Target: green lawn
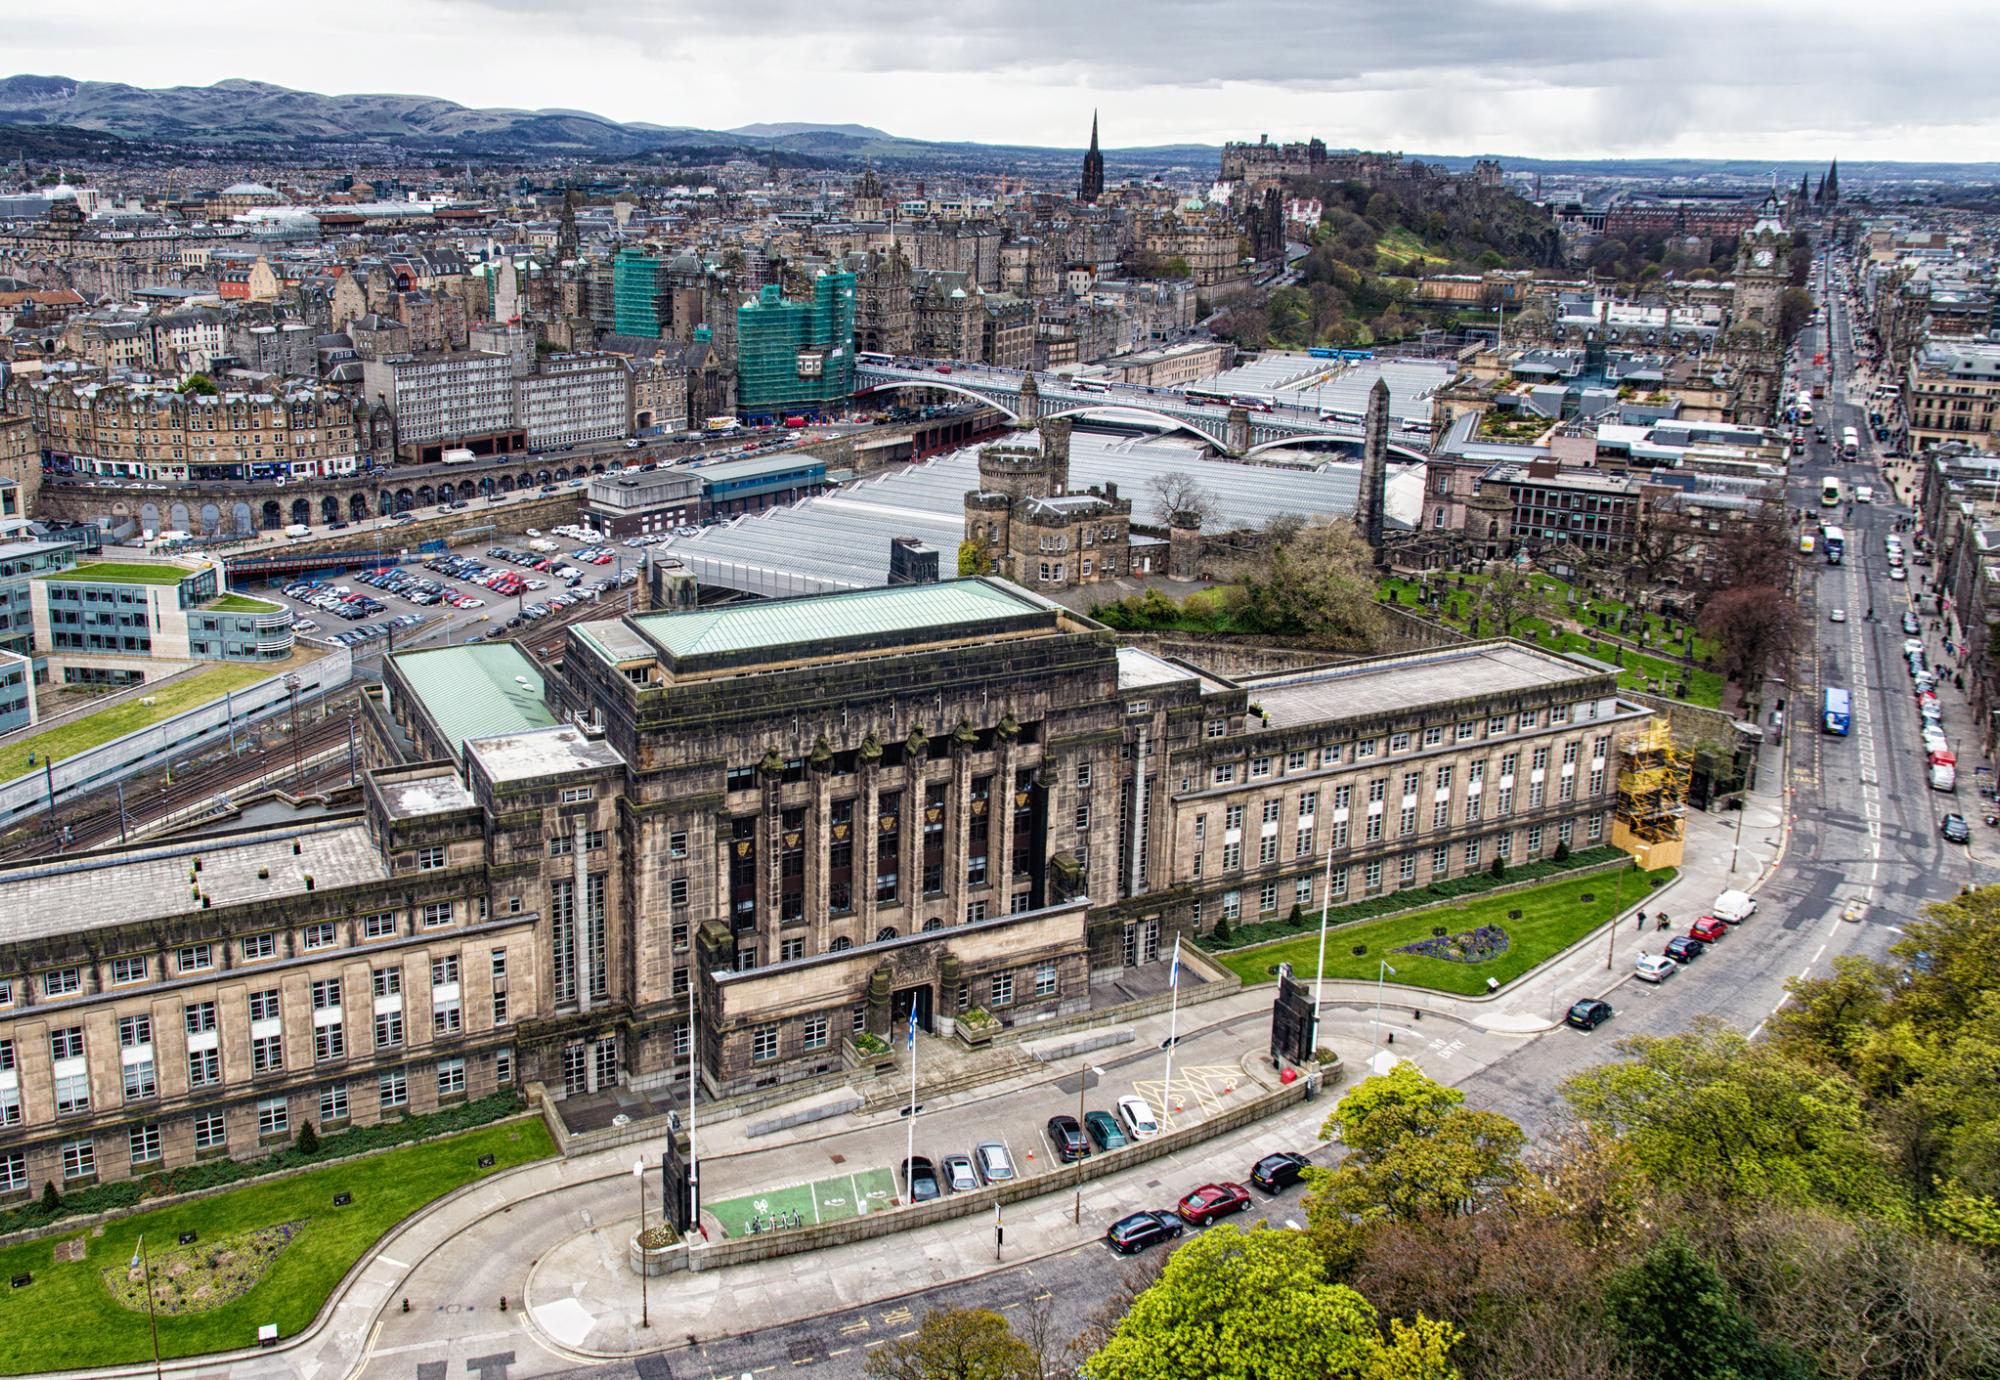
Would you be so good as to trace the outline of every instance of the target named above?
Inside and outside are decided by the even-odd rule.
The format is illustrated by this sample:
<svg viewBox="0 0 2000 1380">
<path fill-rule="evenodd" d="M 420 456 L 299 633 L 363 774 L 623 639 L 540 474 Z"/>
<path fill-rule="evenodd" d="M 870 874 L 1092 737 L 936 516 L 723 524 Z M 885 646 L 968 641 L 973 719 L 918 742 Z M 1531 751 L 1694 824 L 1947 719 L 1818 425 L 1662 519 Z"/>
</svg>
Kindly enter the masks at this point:
<svg viewBox="0 0 2000 1380">
<path fill-rule="evenodd" d="M 276 1323 L 281 1337 L 301 1332 L 348 1269 L 385 1232 L 425 1204 L 474 1179 L 554 1153 L 542 1120 L 526 1118 L 188 1202 L 106 1223 L 100 1237 L 83 1230 L 0 1249 L 0 1275 L 34 1274 L 32 1285 L 0 1295 L 0 1374 L 136 1363 L 150 1359 L 147 1316 L 113 1301 L 102 1271 L 127 1265 L 143 1232 L 150 1253 L 174 1250 L 180 1232 L 196 1230 L 206 1242 L 269 1225 L 304 1222 L 303 1228 L 247 1293 L 209 1312 L 159 1316 L 161 1354 L 176 1357 L 254 1346 L 259 1325 Z M 88 1243 L 83 1261 L 55 1264 L 55 1244 L 77 1238 Z M 352 1205 L 335 1209 L 330 1200 L 338 1190 L 353 1193 Z M 494 1167 L 478 1169 L 479 1156 L 493 1154 Z"/>
<path fill-rule="evenodd" d="M 1466 995 L 1484 994 L 1489 976 L 1504 985 L 1576 943 L 1580 938 L 1651 892 L 1639 875 L 1629 868 L 1478 898 L 1459 905 L 1408 912 L 1329 930 L 1325 973 L 1328 978 L 1375 980 L 1383 958 L 1396 970 L 1390 983 Z M 1212 955 L 1249 984 L 1275 980 L 1271 969 L 1281 962 L 1291 962 L 1295 974 L 1310 978 L 1316 970 L 1318 939 L 1315 916 L 1299 936 L 1248 949 Z M 1454 933 L 1494 924 L 1506 930 L 1511 944 L 1505 953 L 1484 963 L 1462 963 L 1423 955 L 1394 953 L 1398 947 L 1432 938 L 1435 926 Z M 1671 868 L 1649 874 L 1662 884 L 1674 875 Z M 1421 904 L 1422 891 L 1413 893 L 1413 904 Z M 1522 913 L 1519 921 L 1508 917 L 1516 909 Z"/>
<path fill-rule="evenodd" d="M 1378 261 L 1389 267 L 1449 262 L 1449 256 L 1431 249 L 1412 231 L 1403 227 L 1396 227 L 1379 236 L 1375 246 Z"/>
<path fill-rule="evenodd" d="M 281 606 L 272 602 L 235 593 L 223 594 L 202 607 L 207 612 L 256 613 L 273 613 L 279 611 Z"/>
<path fill-rule="evenodd" d="M 11 780 L 41 769 L 45 760 L 59 761 L 277 674 L 271 665 L 222 664 L 197 671 L 154 690 L 149 689 L 116 705 L 13 742 L 0 749 L 0 780 Z M 153 705 L 139 703 L 150 696 Z"/>
<path fill-rule="evenodd" d="M 118 584 L 176 585 L 189 574 L 188 570 L 166 564 L 102 562 L 79 563 L 74 569 L 47 573 L 34 578 Z"/>
</svg>

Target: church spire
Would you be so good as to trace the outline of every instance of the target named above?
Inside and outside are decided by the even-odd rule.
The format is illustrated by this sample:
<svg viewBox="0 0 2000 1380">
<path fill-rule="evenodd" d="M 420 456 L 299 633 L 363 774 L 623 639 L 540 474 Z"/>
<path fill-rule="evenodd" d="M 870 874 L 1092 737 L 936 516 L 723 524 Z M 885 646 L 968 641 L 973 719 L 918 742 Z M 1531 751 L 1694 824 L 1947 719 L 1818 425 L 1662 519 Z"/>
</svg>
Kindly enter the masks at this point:
<svg viewBox="0 0 2000 1380">
<path fill-rule="evenodd" d="M 1078 193 L 1078 201 L 1095 204 L 1101 196 L 1104 186 L 1104 160 L 1099 146 L 1098 117 L 1094 109 L 1089 147 L 1084 158 Z"/>
</svg>

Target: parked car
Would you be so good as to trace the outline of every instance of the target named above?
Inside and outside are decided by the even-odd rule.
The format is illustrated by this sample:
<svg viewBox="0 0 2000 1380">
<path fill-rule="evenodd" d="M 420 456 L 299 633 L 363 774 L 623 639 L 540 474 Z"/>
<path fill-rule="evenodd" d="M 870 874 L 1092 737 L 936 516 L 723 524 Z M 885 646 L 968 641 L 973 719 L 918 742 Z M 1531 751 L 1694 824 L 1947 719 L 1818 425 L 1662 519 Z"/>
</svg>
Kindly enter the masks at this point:
<svg viewBox="0 0 2000 1380">
<path fill-rule="evenodd" d="M 1184 1197 L 1177 1206 L 1178 1215 L 1191 1225 L 1205 1225 L 1220 1217 L 1244 1211 L 1253 1204 L 1247 1188 L 1237 1183 L 1212 1183 L 1200 1187 Z"/>
<path fill-rule="evenodd" d="M 1093 1110 L 1086 1113 L 1083 1121 L 1086 1131 L 1099 1149 L 1108 1151 L 1124 1147 L 1131 1142 L 1110 1113 L 1102 1110 Z"/>
<path fill-rule="evenodd" d="M 979 1187 L 979 1181 L 969 1156 L 962 1154 L 949 1154 L 940 1161 L 940 1174 L 947 1189 L 954 1193 L 974 1190 Z"/>
<path fill-rule="evenodd" d="M 1143 1209 L 1113 1222 L 1105 1234 L 1106 1242 L 1116 1254 L 1130 1255 L 1156 1244 L 1180 1236 L 1184 1230 L 1182 1222 L 1171 1213 Z"/>
<path fill-rule="evenodd" d="M 924 1156 L 915 1156 L 906 1161 L 904 1168 L 904 1178 L 908 1193 L 908 1201 L 914 1203 L 940 1198 L 943 1192 L 933 1162 Z"/>
<path fill-rule="evenodd" d="M 1711 916 L 1704 916 L 1697 919 L 1690 928 L 1690 936 L 1707 944 L 1717 943 L 1727 935 L 1728 928 L 1725 923 Z"/>
<path fill-rule="evenodd" d="M 1704 953 L 1707 947 L 1701 940 L 1688 936 L 1677 936 L 1668 941 L 1665 947 L 1667 956 L 1684 965 Z"/>
<path fill-rule="evenodd" d="M 1921 632 L 1921 622 L 1914 613 L 1906 612 L 1902 619 L 1902 628 L 1905 633 L 1913 637 Z"/>
<path fill-rule="evenodd" d="M 1148 1103 L 1134 1094 L 1119 1098 L 1116 1104 L 1117 1114 L 1129 1136 L 1135 1141 L 1145 1139 L 1158 1134 L 1161 1128 Z"/>
<path fill-rule="evenodd" d="M 1848 620 L 1844 609 L 1836 607 L 1830 610 L 1829 617 L 1831 623 L 1844 623 Z"/>
<path fill-rule="evenodd" d="M 1049 1141 L 1059 1160 L 1065 1164 L 1088 1156 L 1091 1152 L 1090 1143 L 1076 1119 L 1068 1115 L 1058 1115 L 1050 1118 L 1046 1124 L 1046 1130 Z"/>
<path fill-rule="evenodd" d="M 1679 969 L 1679 965 L 1673 958 L 1662 955 L 1640 954 L 1635 961 L 1635 975 L 1641 980 L 1657 984 L 1674 975 Z"/>
<path fill-rule="evenodd" d="M 1593 1030 L 1613 1017 L 1613 1008 L 1609 1003 L 1600 999 L 1584 999 L 1573 1004 L 1565 1018 L 1565 1024 L 1581 1030 Z"/>
<path fill-rule="evenodd" d="M 1966 820 L 1960 814 L 1948 813 L 1943 817 L 1940 827 L 1942 836 L 1946 841 L 1961 845 L 1968 844 L 1970 839 L 1970 831 Z"/>
<path fill-rule="evenodd" d="M 1259 1160 L 1250 1171 L 1250 1181 L 1267 1192 L 1275 1194 L 1300 1181 L 1301 1172 L 1311 1164 L 1305 1157 L 1292 1152 L 1274 1152 Z"/>
<path fill-rule="evenodd" d="M 982 1183 L 989 1184 L 1011 1181 L 1017 1176 L 1006 1146 L 998 1141 L 987 1141 L 975 1145 L 973 1155 L 975 1169 Z"/>
</svg>

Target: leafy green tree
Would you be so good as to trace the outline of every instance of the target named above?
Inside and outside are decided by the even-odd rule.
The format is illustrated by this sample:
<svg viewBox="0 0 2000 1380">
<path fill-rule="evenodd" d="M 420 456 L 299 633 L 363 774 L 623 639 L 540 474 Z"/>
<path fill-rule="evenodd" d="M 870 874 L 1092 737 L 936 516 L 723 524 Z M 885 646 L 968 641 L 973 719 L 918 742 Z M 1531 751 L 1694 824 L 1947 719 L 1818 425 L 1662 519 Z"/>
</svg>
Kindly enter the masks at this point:
<svg viewBox="0 0 2000 1380">
<path fill-rule="evenodd" d="M 1294 519 L 1278 519 L 1268 527 L 1262 551 L 1245 570 L 1239 615 L 1247 630 L 1365 641 L 1377 634 L 1384 618 L 1376 600 L 1377 586 L 1372 553 L 1351 522 L 1337 521 L 1306 527 Z"/>
<path fill-rule="evenodd" d="M 1639 1171 L 1656 1186 L 1724 1200 L 1814 1201 L 1894 1213 L 1895 1195 L 1863 1121 L 1859 1088 L 1841 1072 L 1805 1062 L 1767 1044 L 1752 1044 L 1742 1033 L 1716 1019 L 1703 1019 L 1688 1033 L 1664 1037 L 1638 1036 L 1620 1042 L 1621 1060 L 1588 1069 L 1567 1079 L 1561 1092 L 1574 1113 L 1593 1132 L 1623 1139 Z"/>
<path fill-rule="evenodd" d="M 182 382 L 177 391 L 185 395 L 208 396 L 216 396 L 220 392 L 217 386 L 207 375 L 200 373 L 192 373 Z"/>
<path fill-rule="evenodd" d="M 1463 1093 L 1435 1082 L 1412 1064 L 1403 1063 L 1386 1074 L 1366 1079 L 1337 1104 L 1322 1133 L 1330 1138 L 1337 1135 L 1350 1152 L 1335 1169 L 1315 1176 L 1315 1190 L 1307 1200 L 1308 1218 L 1318 1238 L 1337 1259 L 1344 1234 L 1337 1224 L 1460 1214 L 1517 1182 L 1524 1134 L 1516 1123 L 1497 1113 L 1463 1107 Z"/>
<path fill-rule="evenodd" d="M 1042 1371 L 1032 1347 L 1013 1333 L 1005 1317 L 986 1309 L 934 1309 L 923 1316 L 915 1336 L 897 1339 L 871 1353 L 863 1368 L 870 1380 L 1039 1380 Z"/>
<path fill-rule="evenodd" d="M 957 552 L 957 573 L 961 578 L 987 573 L 989 557 L 984 543 L 977 539 L 969 538 L 960 543 Z"/>
<path fill-rule="evenodd" d="M 1383 1353 L 1375 1311 L 1359 1293 L 1325 1279 L 1319 1255 L 1305 1235 L 1259 1225 L 1247 1233 L 1228 1223 L 1206 1232 L 1174 1251 L 1157 1281 L 1140 1294 L 1106 1345 L 1085 1361 L 1081 1370 L 1092 1380 L 1268 1380 L 1372 1376 Z"/>
<path fill-rule="evenodd" d="M 1808 1380 L 1806 1371 L 1792 1366 L 1762 1342 L 1713 1264 L 1677 1234 L 1668 1236 L 1610 1278 L 1605 1289 L 1605 1308 L 1630 1357 L 1658 1380 L 1776 1380 L 1789 1375 Z"/>
</svg>

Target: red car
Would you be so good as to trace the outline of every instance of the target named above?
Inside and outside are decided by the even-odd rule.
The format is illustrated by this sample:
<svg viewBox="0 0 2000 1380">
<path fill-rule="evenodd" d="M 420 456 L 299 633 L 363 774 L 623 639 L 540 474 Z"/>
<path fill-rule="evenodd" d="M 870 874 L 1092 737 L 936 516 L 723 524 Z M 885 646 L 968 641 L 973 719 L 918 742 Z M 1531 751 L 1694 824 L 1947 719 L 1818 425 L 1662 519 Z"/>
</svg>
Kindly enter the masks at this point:
<svg viewBox="0 0 2000 1380">
<path fill-rule="evenodd" d="M 1704 916 L 1696 920 L 1690 929 L 1690 936 L 1707 944 L 1717 943 L 1728 934 L 1727 926 L 1721 921 L 1713 917 Z"/>
<path fill-rule="evenodd" d="M 1247 1189 L 1239 1183 L 1206 1184 L 1183 1198 L 1178 1204 L 1177 1211 L 1182 1219 L 1192 1225 L 1205 1225 L 1219 1217 L 1246 1210 L 1251 1206 L 1252 1199 Z"/>
</svg>

